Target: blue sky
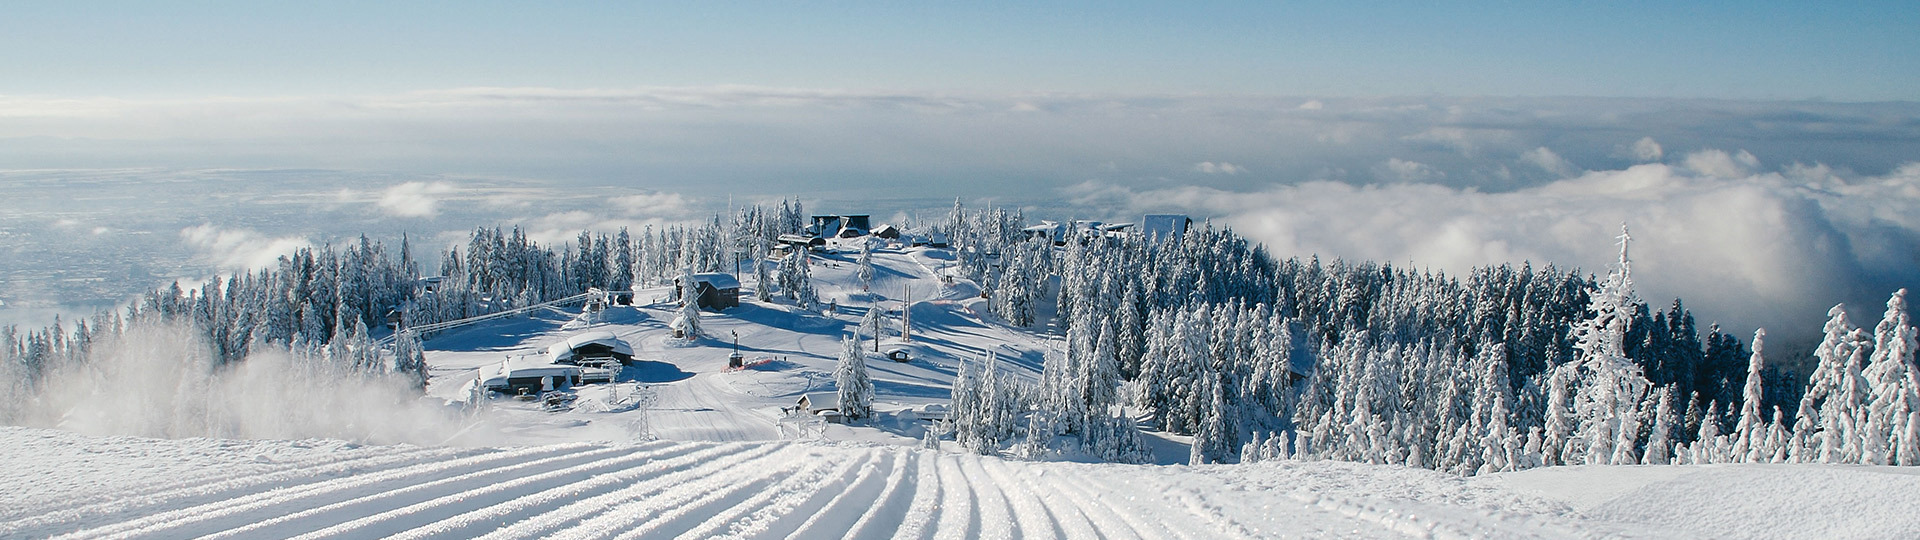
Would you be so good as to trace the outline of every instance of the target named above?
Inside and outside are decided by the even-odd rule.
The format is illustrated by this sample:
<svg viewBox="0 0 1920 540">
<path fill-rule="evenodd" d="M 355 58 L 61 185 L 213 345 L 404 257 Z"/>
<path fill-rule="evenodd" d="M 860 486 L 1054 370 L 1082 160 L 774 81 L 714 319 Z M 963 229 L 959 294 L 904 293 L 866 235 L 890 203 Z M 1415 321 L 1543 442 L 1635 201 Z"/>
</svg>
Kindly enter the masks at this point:
<svg viewBox="0 0 1920 540">
<path fill-rule="evenodd" d="M 1213 2 L 870 3 L 380 2 L 204 2 L 77 2 L 8 3 L 0 30 L 0 94 L 139 97 L 361 94 L 476 86 L 603 88 L 737 84 L 790 87 L 993 92 L 1189 93 L 1324 96 L 1448 95 L 1657 97 L 1857 101 L 1920 99 L 1920 9 L 1907 2 Z"/>
</svg>

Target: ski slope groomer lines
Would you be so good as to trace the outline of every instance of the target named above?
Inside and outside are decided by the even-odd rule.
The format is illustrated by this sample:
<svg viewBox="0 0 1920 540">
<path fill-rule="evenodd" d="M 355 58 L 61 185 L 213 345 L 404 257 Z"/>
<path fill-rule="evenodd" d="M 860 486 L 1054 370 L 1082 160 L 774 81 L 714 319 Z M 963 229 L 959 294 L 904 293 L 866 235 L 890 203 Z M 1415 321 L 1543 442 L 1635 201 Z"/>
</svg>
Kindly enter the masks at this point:
<svg viewBox="0 0 1920 540">
<path fill-rule="evenodd" d="M 65 500 L 22 499 L 11 515 L 37 517 L 0 523 L 0 537 L 125 538 L 630 538 L 1011 538 L 1526 537 L 1580 537 L 1595 533 L 1661 536 L 1656 529 L 1589 522 L 1560 505 L 1426 471 L 1325 462 L 1192 467 L 1023 462 L 906 448 L 775 442 L 657 442 L 635 445 L 578 444 L 440 452 L 410 447 L 367 447 L 345 452 L 271 441 L 258 444 L 286 446 L 284 466 L 264 476 L 221 459 L 155 463 L 117 462 L 120 468 L 158 467 L 182 477 L 181 484 L 134 482 L 68 486 Z M 28 467 L 8 467 L 0 481 L 16 486 L 30 468 L 69 468 L 88 463 L 89 452 L 221 453 L 244 451 L 215 441 L 100 438 L 61 434 L 62 447 L 32 458 Z M 1 447 L 39 430 L 0 430 Z M 107 507 L 63 501 L 105 501 L 111 495 L 124 502 Z"/>
<path fill-rule="evenodd" d="M 685 381 L 655 386 L 660 405 L 651 411 L 650 425 L 655 435 L 663 439 L 685 441 L 769 441 L 781 438 L 774 419 L 754 409 L 763 400 L 734 391 L 730 386 L 717 382 L 714 378 L 726 375 L 717 373 L 700 373 Z"/>
</svg>

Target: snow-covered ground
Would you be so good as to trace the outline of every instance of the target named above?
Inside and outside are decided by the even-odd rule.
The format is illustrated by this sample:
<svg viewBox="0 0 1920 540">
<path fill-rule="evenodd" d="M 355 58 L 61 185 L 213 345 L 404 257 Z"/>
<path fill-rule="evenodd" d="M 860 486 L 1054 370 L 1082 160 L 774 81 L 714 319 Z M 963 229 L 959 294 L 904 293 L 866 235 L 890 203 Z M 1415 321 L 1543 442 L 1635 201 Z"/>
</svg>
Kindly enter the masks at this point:
<svg viewBox="0 0 1920 540">
<path fill-rule="evenodd" d="M 452 428 L 419 432 L 405 444 L 359 444 L 324 438 L 294 440 L 148 439 L 5 426 L 0 435 L 0 537 L 219 537 L 906 538 L 1637 537 L 1670 538 L 1891 538 L 1920 536 L 1920 472 L 1899 468 L 1810 465 L 1774 466 L 1561 467 L 1464 479 L 1419 469 L 1337 462 L 1284 462 L 1199 466 L 1025 462 L 920 448 L 926 406 L 945 403 L 958 361 L 993 351 L 1012 374 L 1031 377 L 1057 338 L 992 322 L 970 284 L 943 285 L 934 272 L 951 256 L 940 249 L 881 251 L 872 292 L 860 291 L 850 252 L 818 258 L 812 276 L 839 311 L 823 315 L 743 298 L 742 306 L 703 316 L 704 337 L 690 344 L 669 339 L 666 289 L 640 290 L 638 307 L 614 307 L 594 322 L 552 313 L 473 325 L 429 339 L 430 399 L 449 406 L 406 412 Z M 543 348 L 586 329 L 610 331 L 633 345 L 638 360 L 616 383 L 582 386 L 572 407 L 558 412 L 515 399 L 492 398 L 476 413 L 461 405 L 479 367 Z M 841 340 L 870 308 L 899 313 L 905 287 L 913 287 L 913 342 L 889 336 L 881 348 L 910 347 L 916 358 L 907 364 L 870 357 L 878 417 L 848 427 L 786 412 L 802 393 L 829 390 Z M 1187 452 L 1180 437 L 1158 437 L 1162 463 L 1182 462 Z M 724 368 L 735 337 L 752 368 L 730 372 Z"/>
<path fill-rule="evenodd" d="M 0 537 L 147 538 L 211 537 L 592 538 L 1240 538 L 1407 537 L 1900 538 L 1920 529 L 1911 508 L 1920 501 L 1920 476 L 1887 467 L 1767 466 L 1571 467 L 1463 479 L 1423 470 L 1338 462 L 1272 462 L 1248 465 L 1171 466 L 1020 462 L 956 453 L 857 443 L 727 442 L 571 443 L 499 448 L 365 446 L 325 440 L 284 441 L 172 440 L 86 436 L 63 431 L 0 427 L 0 454 L 12 489 L 0 491 Z"/>
<path fill-rule="evenodd" d="M 702 315 L 702 337 L 691 344 L 672 338 L 668 323 L 678 314 L 665 287 L 638 290 L 636 306 L 613 306 L 593 322 L 549 313 L 528 318 L 490 321 L 437 336 L 425 343 L 431 372 L 428 394 L 449 401 L 463 401 L 479 367 L 524 354 L 542 354 L 547 346 L 587 329 L 609 331 L 633 346 L 636 362 L 624 370 L 617 384 L 584 386 L 573 410 L 552 413 L 534 404 L 507 399 L 488 400 L 489 410 L 448 443 L 471 445 L 538 444 L 559 441 L 632 442 L 657 439 L 684 441 L 764 441 L 805 438 L 918 444 L 927 424 L 913 410 L 946 402 L 960 359 L 978 359 L 990 349 L 1013 374 L 1036 374 L 1048 348 L 1057 345 L 1057 339 L 1033 330 L 1011 328 L 993 322 L 969 282 L 944 287 L 934 272 L 951 257 L 946 250 L 881 250 L 872 257 L 877 270 L 870 291 L 862 291 L 854 272 L 854 253 L 816 254 L 811 272 L 822 299 L 838 305 L 833 313 L 807 312 L 786 304 L 753 302 L 750 279 L 740 306 Z M 854 333 L 869 308 L 891 313 L 881 351 L 906 347 L 914 360 L 898 364 L 873 353 L 868 360 L 879 418 L 856 429 L 785 414 L 803 393 L 831 390 L 842 337 Z M 913 287 L 913 334 L 910 343 L 899 340 L 897 323 L 907 287 Z M 737 335 L 739 351 L 753 367 L 731 373 L 725 369 Z M 872 352 L 871 336 L 864 336 L 862 348 Z"/>
</svg>

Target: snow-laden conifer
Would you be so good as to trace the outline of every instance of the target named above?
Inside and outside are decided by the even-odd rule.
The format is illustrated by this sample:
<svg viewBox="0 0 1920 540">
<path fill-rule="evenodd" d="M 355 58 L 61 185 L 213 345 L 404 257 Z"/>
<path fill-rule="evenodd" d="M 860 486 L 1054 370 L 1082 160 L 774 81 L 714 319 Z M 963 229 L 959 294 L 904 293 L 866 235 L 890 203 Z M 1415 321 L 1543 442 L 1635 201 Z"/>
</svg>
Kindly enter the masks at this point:
<svg viewBox="0 0 1920 540">
<path fill-rule="evenodd" d="M 850 336 L 843 338 L 843 348 L 835 373 L 835 380 L 838 392 L 840 414 L 850 419 L 858 419 L 870 416 L 873 397 L 873 386 L 867 370 L 865 354 L 855 339 Z"/>
<path fill-rule="evenodd" d="M 1763 345 L 1765 329 L 1756 330 L 1751 345 L 1752 352 L 1749 362 L 1743 394 L 1741 412 L 1733 436 L 1735 440 L 1732 451 L 1737 458 L 1749 462 L 1763 462 L 1762 455 L 1771 452 L 1765 446 L 1768 423 L 1762 408 L 1763 398 L 1764 368 Z"/>
<path fill-rule="evenodd" d="M 1671 435 L 1675 425 L 1675 415 L 1672 405 L 1672 393 L 1670 389 L 1663 387 L 1655 390 L 1658 402 L 1654 410 L 1653 422 L 1641 463 L 1652 465 L 1664 465 L 1672 462 L 1673 443 Z"/>
<path fill-rule="evenodd" d="M 861 241 L 860 251 L 856 260 L 856 277 L 861 281 L 862 291 L 870 292 L 872 283 L 875 276 L 875 270 L 872 259 L 874 243 L 869 239 Z"/>
<path fill-rule="evenodd" d="M 773 298 L 774 287 L 773 278 L 769 271 L 765 260 L 769 252 L 765 238 L 756 239 L 754 254 L 752 261 L 755 281 L 755 297 L 761 302 L 771 302 Z"/>
<path fill-rule="evenodd" d="M 865 333 L 871 337 L 873 351 L 878 353 L 884 324 L 882 307 L 876 304 L 868 307 L 860 323 L 857 328 L 859 332 Z M 854 337 L 858 340 L 858 334 Z"/>
<path fill-rule="evenodd" d="M 1920 451 L 1902 447 L 1901 443 L 1914 443 L 1908 424 L 1910 417 L 1920 403 L 1920 396 L 1915 395 L 1916 389 L 1914 368 L 1915 334 L 1907 316 L 1906 289 L 1899 289 L 1889 298 L 1885 313 L 1874 331 L 1873 351 L 1868 364 L 1862 373 L 1872 394 L 1862 440 L 1866 443 L 1862 458 L 1866 464 L 1920 464 Z"/>
<path fill-rule="evenodd" d="M 1583 463 L 1606 464 L 1625 454 L 1615 450 L 1633 435 L 1636 410 L 1649 385 L 1639 367 L 1626 358 L 1623 341 L 1633 314 L 1634 298 L 1628 249 L 1631 238 L 1624 225 L 1619 239 L 1620 252 L 1618 261 L 1609 275 L 1592 294 L 1589 317 L 1573 326 L 1573 335 L 1580 358 L 1568 368 L 1576 371 L 1578 380 L 1572 405 L 1575 415 L 1574 437 L 1585 447 Z"/>
<path fill-rule="evenodd" d="M 701 314 L 698 305 L 698 294 L 691 267 L 685 267 L 679 280 L 680 290 L 679 289 L 680 305 L 677 318 L 672 322 L 678 325 L 676 329 L 690 341 L 699 338 L 702 333 Z"/>
</svg>

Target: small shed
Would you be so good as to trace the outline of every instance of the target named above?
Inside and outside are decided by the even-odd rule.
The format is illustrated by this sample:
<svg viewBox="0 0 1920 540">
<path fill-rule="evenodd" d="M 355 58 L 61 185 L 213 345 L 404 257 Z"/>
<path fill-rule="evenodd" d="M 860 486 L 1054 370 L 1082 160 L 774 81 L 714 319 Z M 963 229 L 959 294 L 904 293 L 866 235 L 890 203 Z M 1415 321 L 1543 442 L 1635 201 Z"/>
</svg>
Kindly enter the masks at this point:
<svg viewBox="0 0 1920 540">
<path fill-rule="evenodd" d="M 889 239 L 898 239 L 902 236 L 900 230 L 895 226 L 888 224 L 884 224 L 879 227 L 872 230 L 872 235 L 880 238 Z"/>
<path fill-rule="evenodd" d="M 838 416 L 839 411 L 839 394 L 835 391 L 827 391 L 825 392 L 810 392 L 802 395 L 797 402 L 797 411 L 804 414 L 813 415 L 819 415 L 830 412 Z"/>
<path fill-rule="evenodd" d="M 739 305 L 740 283 L 733 275 L 725 273 L 700 273 L 691 275 L 696 295 L 696 306 L 703 308 L 721 310 Z M 680 277 L 675 277 L 674 299 L 678 301 L 680 292 L 685 289 Z"/>
</svg>

